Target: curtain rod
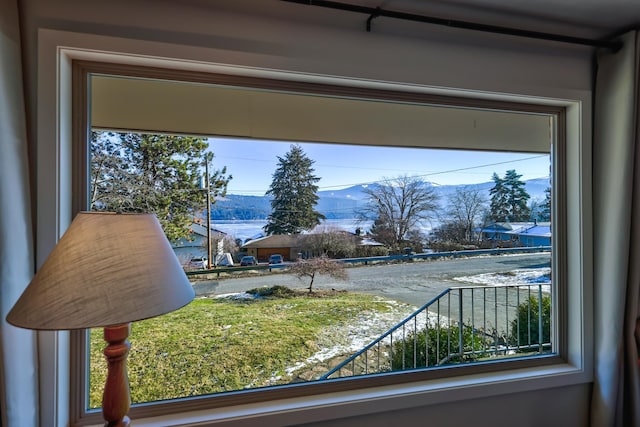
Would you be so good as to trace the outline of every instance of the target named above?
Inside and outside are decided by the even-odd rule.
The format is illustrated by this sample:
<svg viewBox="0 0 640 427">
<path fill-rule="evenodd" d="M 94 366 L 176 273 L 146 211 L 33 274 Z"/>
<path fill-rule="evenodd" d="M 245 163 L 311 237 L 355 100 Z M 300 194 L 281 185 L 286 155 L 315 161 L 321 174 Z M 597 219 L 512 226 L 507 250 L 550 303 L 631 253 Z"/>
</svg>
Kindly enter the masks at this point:
<svg viewBox="0 0 640 427">
<path fill-rule="evenodd" d="M 546 40 L 560 42 L 606 48 L 616 51 L 622 47 L 622 42 L 618 40 L 597 40 L 526 30 L 490 25 L 480 24 L 471 22 L 420 15 L 386 10 L 379 7 L 375 8 L 344 3 L 326 0 L 281 0 L 287 2 L 330 8 L 361 13 L 370 15 L 366 22 L 366 30 L 371 32 L 371 26 L 372 20 L 378 17 L 387 17 L 459 28 L 493 33 Z"/>
</svg>

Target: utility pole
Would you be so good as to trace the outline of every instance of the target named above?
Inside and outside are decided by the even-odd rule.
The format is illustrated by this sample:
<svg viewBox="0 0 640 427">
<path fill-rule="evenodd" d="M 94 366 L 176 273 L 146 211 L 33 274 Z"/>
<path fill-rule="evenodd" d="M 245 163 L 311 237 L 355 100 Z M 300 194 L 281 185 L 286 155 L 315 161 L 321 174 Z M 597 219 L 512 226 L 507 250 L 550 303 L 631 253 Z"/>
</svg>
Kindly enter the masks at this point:
<svg viewBox="0 0 640 427">
<path fill-rule="evenodd" d="M 208 269 L 212 269 L 212 248 L 211 239 L 210 216 L 211 203 L 210 192 L 209 163 L 212 159 L 214 153 L 205 153 L 205 176 L 206 184 L 205 182 L 206 194 L 206 219 L 207 241 L 207 265 Z"/>
</svg>

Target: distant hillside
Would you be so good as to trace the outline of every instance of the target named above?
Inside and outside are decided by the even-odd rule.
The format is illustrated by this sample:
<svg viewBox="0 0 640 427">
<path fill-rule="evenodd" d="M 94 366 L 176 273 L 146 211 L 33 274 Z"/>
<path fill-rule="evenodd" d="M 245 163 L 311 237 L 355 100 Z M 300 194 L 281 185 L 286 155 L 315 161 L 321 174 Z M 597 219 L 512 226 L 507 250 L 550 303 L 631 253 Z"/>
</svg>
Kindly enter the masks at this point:
<svg viewBox="0 0 640 427">
<path fill-rule="evenodd" d="M 225 199 L 216 201 L 212 208 L 211 216 L 212 220 L 254 220 L 265 219 L 271 212 L 270 198 L 264 196 L 249 196 L 228 194 Z M 373 184 L 368 186 L 359 185 L 337 190 L 327 190 L 317 192 L 320 197 L 317 209 L 329 219 L 337 219 L 354 218 L 359 207 L 366 203 L 366 195 L 363 190 L 379 184 Z M 458 189 L 465 187 L 481 191 L 489 202 L 489 191 L 495 184 L 491 181 L 485 183 L 466 185 L 436 185 L 429 183 L 424 184 L 434 189 L 439 198 L 441 207 L 446 206 L 448 198 Z M 549 178 L 543 178 L 525 181 L 527 191 L 533 200 L 543 201 L 545 197 L 545 190 L 549 185 Z"/>
<path fill-rule="evenodd" d="M 262 196 L 228 195 L 224 199 L 216 201 L 211 208 L 211 218 L 214 220 L 251 220 L 264 219 L 271 213 L 271 205 L 268 197 Z"/>
</svg>

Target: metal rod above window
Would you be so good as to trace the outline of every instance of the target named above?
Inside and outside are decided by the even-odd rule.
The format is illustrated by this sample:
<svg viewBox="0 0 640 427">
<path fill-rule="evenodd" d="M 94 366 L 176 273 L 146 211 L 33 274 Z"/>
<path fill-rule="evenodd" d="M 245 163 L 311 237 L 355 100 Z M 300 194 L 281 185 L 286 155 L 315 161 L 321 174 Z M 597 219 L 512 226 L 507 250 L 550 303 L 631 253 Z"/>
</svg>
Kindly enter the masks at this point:
<svg viewBox="0 0 640 427">
<path fill-rule="evenodd" d="M 439 25 L 457 28 L 530 38 L 596 47 L 607 48 L 617 52 L 622 46 L 621 40 L 598 40 L 541 32 L 505 27 L 437 17 L 388 10 L 378 7 L 374 8 L 327 0 L 281 0 L 288 2 L 368 14 L 369 16 L 366 22 L 366 30 L 371 31 L 373 19 L 380 17 L 385 17 Z"/>
</svg>

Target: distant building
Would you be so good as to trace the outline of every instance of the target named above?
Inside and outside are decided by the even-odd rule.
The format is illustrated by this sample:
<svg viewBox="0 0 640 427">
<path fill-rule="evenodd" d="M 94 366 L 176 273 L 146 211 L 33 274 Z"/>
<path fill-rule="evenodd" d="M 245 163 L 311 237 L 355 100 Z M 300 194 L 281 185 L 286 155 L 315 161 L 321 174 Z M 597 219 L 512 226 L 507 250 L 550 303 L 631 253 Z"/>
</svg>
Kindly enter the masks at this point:
<svg viewBox="0 0 640 427">
<path fill-rule="evenodd" d="M 208 248 L 207 245 L 207 230 L 205 225 L 193 223 L 190 228 L 190 232 L 189 237 L 180 239 L 172 244 L 172 247 L 182 265 L 187 265 L 190 259 L 197 257 L 207 257 Z M 227 236 L 227 234 L 214 228 L 211 228 L 212 256 L 219 252 L 222 252 L 221 246 L 223 241 Z"/>
<path fill-rule="evenodd" d="M 241 248 L 248 255 L 254 256 L 260 262 L 266 262 L 271 255 L 277 254 L 282 255 L 285 261 L 295 261 L 303 251 L 303 239 L 314 232 L 309 233 L 290 235 L 272 235 L 248 241 Z M 384 245 L 370 238 L 366 238 L 344 230 L 337 230 L 338 233 L 342 233 L 354 239 L 356 245 L 370 248 L 375 247 L 382 247 Z"/>
<path fill-rule="evenodd" d="M 551 246 L 551 222 L 520 222 L 514 223 L 504 222 L 500 222 L 489 225 L 475 230 L 480 233 L 482 242 L 489 243 L 491 247 L 505 247 L 522 246 L 526 247 Z"/>
<path fill-rule="evenodd" d="M 254 256 L 260 262 L 266 262 L 271 255 L 277 254 L 282 255 L 285 261 L 291 261 L 297 259 L 300 249 L 300 235 L 272 235 L 251 240 L 245 243 L 241 248 L 248 255 Z"/>
<path fill-rule="evenodd" d="M 552 236 L 550 223 L 539 223 L 522 230 L 518 231 L 517 236 L 522 246 L 530 247 L 543 246 L 551 246 L 551 236 Z"/>
</svg>

